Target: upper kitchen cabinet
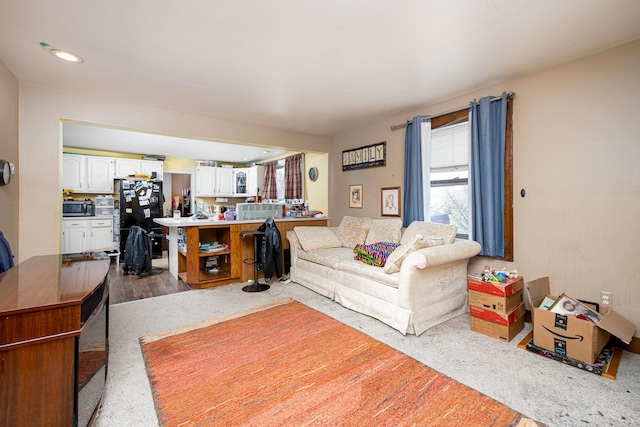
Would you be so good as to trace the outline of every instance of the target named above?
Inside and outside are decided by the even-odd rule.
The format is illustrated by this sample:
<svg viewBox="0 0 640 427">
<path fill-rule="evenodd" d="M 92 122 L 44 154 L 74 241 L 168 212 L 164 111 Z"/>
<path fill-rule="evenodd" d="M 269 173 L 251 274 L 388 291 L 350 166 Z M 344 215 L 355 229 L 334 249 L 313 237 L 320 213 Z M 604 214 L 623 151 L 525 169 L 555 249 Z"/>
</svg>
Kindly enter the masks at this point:
<svg viewBox="0 0 640 427">
<path fill-rule="evenodd" d="M 114 162 L 113 158 L 70 154 L 63 154 L 63 174 L 62 183 L 63 189 L 70 190 L 79 193 L 113 193 L 113 180 Z"/>
<path fill-rule="evenodd" d="M 216 196 L 234 196 L 235 190 L 234 169 L 225 167 L 216 167 Z"/>
<path fill-rule="evenodd" d="M 115 165 L 115 178 L 125 178 L 131 176 L 135 176 L 140 170 L 140 160 L 136 159 L 124 158 L 117 158 Z"/>
<path fill-rule="evenodd" d="M 208 166 L 197 166 L 196 171 L 196 196 L 203 197 L 240 197 L 255 196 L 258 189 L 262 184 L 264 177 L 264 166 L 255 166 L 247 168 L 216 167 Z"/>
<path fill-rule="evenodd" d="M 248 169 L 246 185 L 246 192 L 248 196 L 254 196 L 257 194 L 258 190 L 262 188 L 263 183 L 264 179 L 264 166 L 258 165 L 247 168 Z"/>
<path fill-rule="evenodd" d="M 89 156 L 87 159 L 87 189 L 89 193 L 112 194 L 114 190 L 114 182 L 113 178 L 114 170 L 114 159 L 106 157 L 95 157 Z"/>
<path fill-rule="evenodd" d="M 86 192 L 86 156 L 70 154 L 63 154 L 63 170 L 62 185 L 63 189 L 73 190 L 75 192 Z"/>
<path fill-rule="evenodd" d="M 163 180 L 163 161 L 145 160 L 141 160 L 140 169 L 141 173 L 149 175 L 153 178 L 155 172 L 155 179 L 159 181 Z"/>
<path fill-rule="evenodd" d="M 212 197 L 216 196 L 216 168 L 208 166 L 196 166 L 196 196 L 205 197 Z"/>
<path fill-rule="evenodd" d="M 234 196 L 239 197 L 247 197 L 247 184 L 248 168 L 233 168 L 234 184 Z"/>
<path fill-rule="evenodd" d="M 162 181 L 163 179 L 163 161 L 133 159 L 129 158 L 117 158 L 115 165 L 115 178 L 124 178 L 138 174 L 143 174 L 153 176 L 154 171 L 156 175 L 155 179 Z"/>
</svg>

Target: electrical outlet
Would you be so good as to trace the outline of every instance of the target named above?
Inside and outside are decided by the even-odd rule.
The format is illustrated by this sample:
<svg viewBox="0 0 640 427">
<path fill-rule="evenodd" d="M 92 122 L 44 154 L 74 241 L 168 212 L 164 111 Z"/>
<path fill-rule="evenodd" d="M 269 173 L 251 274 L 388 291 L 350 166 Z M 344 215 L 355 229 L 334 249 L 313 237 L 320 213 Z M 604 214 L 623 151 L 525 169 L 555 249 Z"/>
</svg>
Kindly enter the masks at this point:
<svg viewBox="0 0 640 427">
<path fill-rule="evenodd" d="M 612 306 L 612 293 L 607 291 L 600 291 L 601 299 L 601 305 L 606 306 Z"/>
</svg>

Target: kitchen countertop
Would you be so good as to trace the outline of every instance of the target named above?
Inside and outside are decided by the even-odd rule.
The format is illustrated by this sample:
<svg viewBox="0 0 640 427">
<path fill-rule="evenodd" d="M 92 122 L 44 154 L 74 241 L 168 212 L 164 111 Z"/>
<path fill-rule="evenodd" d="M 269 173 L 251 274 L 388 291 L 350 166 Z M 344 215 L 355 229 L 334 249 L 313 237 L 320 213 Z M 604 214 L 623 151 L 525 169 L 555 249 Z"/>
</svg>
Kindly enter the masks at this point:
<svg viewBox="0 0 640 427">
<path fill-rule="evenodd" d="M 262 223 L 267 219 L 243 220 L 219 220 L 210 218 L 202 219 L 192 219 L 196 217 L 193 216 L 189 217 L 183 217 L 179 219 L 169 218 L 155 218 L 154 222 L 167 227 L 184 227 L 195 226 L 218 225 L 246 224 L 257 223 Z M 275 218 L 274 222 L 286 222 L 324 220 L 328 220 L 328 217 L 317 218 L 311 217 L 286 217 L 284 218 Z"/>
</svg>

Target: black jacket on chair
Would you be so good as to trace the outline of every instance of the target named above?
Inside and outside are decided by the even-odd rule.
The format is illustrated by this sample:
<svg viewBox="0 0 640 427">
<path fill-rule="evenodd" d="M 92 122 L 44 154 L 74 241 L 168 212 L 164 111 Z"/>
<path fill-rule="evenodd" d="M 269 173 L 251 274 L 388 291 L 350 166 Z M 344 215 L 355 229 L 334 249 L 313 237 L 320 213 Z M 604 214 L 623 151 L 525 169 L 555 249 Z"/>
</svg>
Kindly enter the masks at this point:
<svg viewBox="0 0 640 427">
<path fill-rule="evenodd" d="M 151 273 L 151 257 L 147 232 L 142 228 L 138 226 L 132 226 L 126 241 L 123 268 L 124 274 L 127 275 L 130 271 L 137 275 L 145 275 Z"/>
<path fill-rule="evenodd" d="M 262 239 L 262 243 L 260 253 L 260 262 L 262 265 L 264 277 L 266 281 L 270 280 L 275 270 L 277 278 L 281 278 L 283 266 L 282 261 L 282 245 L 280 233 L 275 224 L 274 218 L 268 218 L 258 229 L 258 231 L 263 231 L 265 234 Z"/>
</svg>

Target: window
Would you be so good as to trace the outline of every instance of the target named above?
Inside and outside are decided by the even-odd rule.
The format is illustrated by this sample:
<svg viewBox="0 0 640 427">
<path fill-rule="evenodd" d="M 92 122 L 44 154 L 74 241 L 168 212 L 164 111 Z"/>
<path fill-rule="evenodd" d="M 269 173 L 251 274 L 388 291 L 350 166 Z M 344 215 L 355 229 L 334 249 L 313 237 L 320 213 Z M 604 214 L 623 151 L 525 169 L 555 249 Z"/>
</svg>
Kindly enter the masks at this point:
<svg viewBox="0 0 640 427">
<path fill-rule="evenodd" d="M 430 153 L 429 198 L 430 220 L 434 222 L 457 225 L 459 238 L 468 238 L 470 232 L 469 228 L 470 212 L 468 177 L 469 177 L 469 120 L 463 122 L 444 126 L 431 130 Z"/>
<path fill-rule="evenodd" d="M 277 199 L 279 203 L 291 203 L 291 200 L 285 198 L 286 181 L 285 178 L 285 165 L 286 159 L 282 158 L 277 161 L 276 172 L 276 183 Z M 303 177 L 304 175 L 304 157 L 300 163 L 300 176 Z M 300 199 L 304 200 L 305 197 L 304 192 L 304 185 L 302 188 L 302 196 Z"/>
<path fill-rule="evenodd" d="M 285 181 L 284 177 L 285 167 L 285 159 L 279 159 L 276 169 L 276 180 L 277 198 L 279 203 L 284 203 L 285 201 L 284 197 L 285 189 Z"/>
<path fill-rule="evenodd" d="M 441 208 L 446 212 L 440 213 L 434 212 L 447 203 L 439 201 L 450 199 L 448 203 L 453 204 L 456 199 L 461 205 L 465 199 L 468 207 L 470 198 L 468 183 L 468 159 L 465 171 L 462 165 L 454 165 L 451 170 L 439 172 L 437 167 L 429 166 L 433 168 L 429 181 L 430 185 L 424 188 L 430 188 L 428 198 L 432 199 L 430 205 L 430 211 L 435 213 L 431 220 L 435 222 L 442 222 L 447 220 L 444 216 L 440 217 L 436 215 L 448 215 L 449 222 L 458 226 L 458 236 L 462 238 L 470 235 L 472 224 L 469 224 L 470 214 L 470 207 L 466 208 L 463 206 L 457 209 L 451 209 Z M 513 261 L 513 131 L 513 96 L 509 96 L 507 104 L 507 118 L 505 140 L 504 189 L 504 255 L 503 259 L 507 261 Z M 458 124 L 464 124 L 468 127 L 468 109 L 466 108 L 454 112 L 431 118 L 431 131 L 435 132 L 440 129 L 454 126 Z M 463 211 L 467 216 L 466 227 L 458 225 L 456 216 L 464 217 Z M 446 193 L 451 190 L 451 197 Z M 457 194 L 467 192 L 467 195 Z"/>
</svg>

